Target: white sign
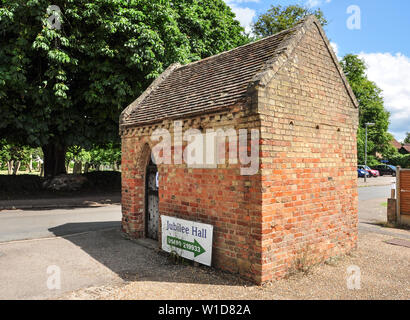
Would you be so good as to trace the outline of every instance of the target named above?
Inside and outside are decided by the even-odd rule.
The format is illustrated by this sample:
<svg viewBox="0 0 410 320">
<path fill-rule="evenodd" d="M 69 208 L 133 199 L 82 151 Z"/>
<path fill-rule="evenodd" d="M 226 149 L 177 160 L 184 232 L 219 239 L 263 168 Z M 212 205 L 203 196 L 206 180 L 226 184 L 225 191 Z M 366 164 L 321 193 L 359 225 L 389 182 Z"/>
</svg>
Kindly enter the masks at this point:
<svg viewBox="0 0 410 320">
<path fill-rule="evenodd" d="M 210 225 L 161 215 L 162 233 L 162 250 L 169 252 L 174 252 L 183 257 L 211 267 L 212 251 L 213 225 Z"/>
</svg>

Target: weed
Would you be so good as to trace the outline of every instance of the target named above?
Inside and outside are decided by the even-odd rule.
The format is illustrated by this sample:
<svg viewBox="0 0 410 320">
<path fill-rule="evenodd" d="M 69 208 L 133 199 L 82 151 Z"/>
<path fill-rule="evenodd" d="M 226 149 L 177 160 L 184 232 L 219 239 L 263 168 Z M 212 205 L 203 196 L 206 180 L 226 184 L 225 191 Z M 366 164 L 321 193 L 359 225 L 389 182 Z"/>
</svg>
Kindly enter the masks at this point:
<svg viewBox="0 0 410 320">
<path fill-rule="evenodd" d="M 297 274 L 301 274 L 306 275 L 310 274 L 314 266 L 314 260 L 310 253 L 312 253 L 308 244 L 304 249 L 298 251 L 292 263 L 292 264 L 288 270 L 286 277 L 288 278 Z"/>
<path fill-rule="evenodd" d="M 174 250 L 172 251 L 171 251 L 168 257 L 170 262 L 173 264 L 178 265 L 186 265 L 187 263 L 184 257 L 182 257 L 179 253 Z"/>
</svg>

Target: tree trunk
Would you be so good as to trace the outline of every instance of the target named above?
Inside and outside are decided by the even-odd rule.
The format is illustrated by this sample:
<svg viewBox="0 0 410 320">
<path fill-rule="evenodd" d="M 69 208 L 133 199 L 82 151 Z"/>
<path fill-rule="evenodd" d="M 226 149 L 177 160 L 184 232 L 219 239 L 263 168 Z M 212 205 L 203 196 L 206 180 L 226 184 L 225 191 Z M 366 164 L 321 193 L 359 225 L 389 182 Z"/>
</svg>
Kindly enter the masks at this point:
<svg viewBox="0 0 410 320">
<path fill-rule="evenodd" d="M 42 147 L 44 158 L 44 177 L 52 177 L 61 174 L 66 174 L 65 161 L 66 147 L 55 143 L 51 143 Z"/>
<path fill-rule="evenodd" d="M 13 175 L 17 175 L 18 172 L 21 165 L 21 161 L 15 161 L 14 164 L 13 171 Z"/>
<path fill-rule="evenodd" d="M 7 166 L 8 164 L 8 175 L 11 175 L 13 171 L 13 165 L 14 161 L 13 160 L 9 160 L 11 161 L 8 161 Z"/>
<path fill-rule="evenodd" d="M 30 154 L 30 158 L 28 168 L 30 174 L 33 170 L 33 158 L 32 154 Z"/>
<path fill-rule="evenodd" d="M 73 174 L 81 174 L 82 172 L 82 162 L 80 161 L 75 161 L 73 170 Z"/>
</svg>

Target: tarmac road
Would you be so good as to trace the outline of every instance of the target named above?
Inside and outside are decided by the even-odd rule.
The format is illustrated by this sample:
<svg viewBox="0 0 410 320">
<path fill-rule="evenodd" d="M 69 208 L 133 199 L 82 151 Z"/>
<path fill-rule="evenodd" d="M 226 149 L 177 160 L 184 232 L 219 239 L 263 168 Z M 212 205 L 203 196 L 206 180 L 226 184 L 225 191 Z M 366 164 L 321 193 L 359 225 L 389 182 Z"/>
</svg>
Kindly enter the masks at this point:
<svg viewBox="0 0 410 320">
<path fill-rule="evenodd" d="M 119 228 L 121 219 L 121 208 L 118 204 L 94 208 L 83 208 L 40 210 L 13 210 L 0 212 L 0 242 L 61 236 L 89 231 L 93 231 L 111 228 Z"/>
<path fill-rule="evenodd" d="M 387 208 L 386 203 L 391 194 L 391 186 L 389 185 L 387 186 L 375 186 L 359 188 L 358 190 L 359 196 L 359 222 L 365 223 L 372 222 L 370 223 L 387 222 Z"/>
</svg>

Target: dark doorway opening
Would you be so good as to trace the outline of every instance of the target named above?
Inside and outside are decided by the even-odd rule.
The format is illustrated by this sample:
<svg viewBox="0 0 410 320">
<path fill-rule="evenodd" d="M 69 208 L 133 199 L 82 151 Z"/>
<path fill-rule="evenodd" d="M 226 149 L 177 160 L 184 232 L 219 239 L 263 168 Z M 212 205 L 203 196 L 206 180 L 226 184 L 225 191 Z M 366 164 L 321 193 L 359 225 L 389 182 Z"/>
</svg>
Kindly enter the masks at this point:
<svg viewBox="0 0 410 320">
<path fill-rule="evenodd" d="M 145 186 L 146 193 L 145 198 L 146 196 L 145 225 L 146 237 L 151 239 L 158 240 L 159 218 L 159 205 L 158 182 L 158 169 L 156 165 L 152 162 L 152 157 L 150 157 L 150 161 L 147 167 L 146 174 L 146 188 Z"/>
</svg>

